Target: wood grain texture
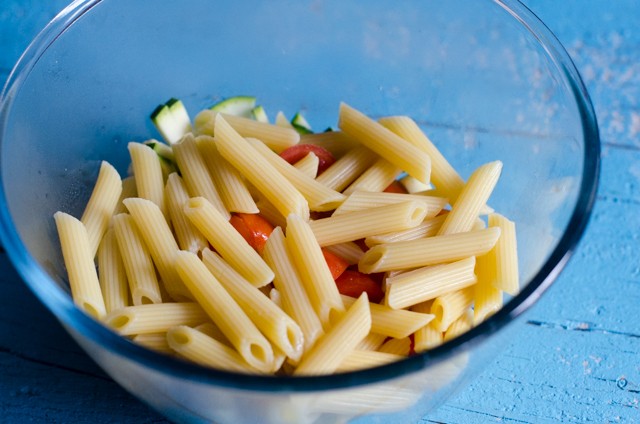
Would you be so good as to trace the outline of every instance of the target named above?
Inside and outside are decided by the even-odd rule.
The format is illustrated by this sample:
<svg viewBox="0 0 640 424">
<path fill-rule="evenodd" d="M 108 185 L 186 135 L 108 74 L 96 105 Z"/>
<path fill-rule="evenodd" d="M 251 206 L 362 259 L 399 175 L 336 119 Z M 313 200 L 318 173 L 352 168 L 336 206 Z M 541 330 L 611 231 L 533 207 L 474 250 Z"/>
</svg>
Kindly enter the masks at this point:
<svg viewBox="0 0 640 424">
<path fill-rule="evenodd" d="M 564 44 L 582 75 L 590 93 L 598 116 L 603 145 L 601 183 L 594 212 L 586 234 L 565 271 L 541 301 L 526 314 L 512 343 L 472 384 L 436 411 L 423 418 L 421 422 L 454 424 L 475 423 L 640 422 L 640 321 L 637 316 L 640 297 L 640 33 L 640 11 L 636 0 L 525 0 L 526 4 L 545 22 Z M 0 254 L 0 386 L 0 422 L 78 422 L 161 423 L 166 421 L 122 390 L 87 357 L 21 282 L 4 255 Z M 4 0 L 0 16 L 0 82 L 4 82 L 20 53 L 39 30 L 67 1 Z"/>
</svg>

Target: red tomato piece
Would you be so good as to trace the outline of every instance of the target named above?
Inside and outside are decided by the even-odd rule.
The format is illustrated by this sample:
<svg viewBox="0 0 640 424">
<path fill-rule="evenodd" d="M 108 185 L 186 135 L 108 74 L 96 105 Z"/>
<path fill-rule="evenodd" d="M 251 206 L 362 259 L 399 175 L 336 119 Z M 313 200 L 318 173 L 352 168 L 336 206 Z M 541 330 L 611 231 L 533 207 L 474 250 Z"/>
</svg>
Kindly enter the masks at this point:
<svg viewBox="0 0 640 424">
<path fill-rule="evenodd" d="M 338 278 L 347 268 L 349 264 L 341 257 L 335 254 L 330 251 L 323 248 L 322 251 L 324 257 L 331 272 L 332 276 L 334 280 Z"/>
<path fill-rule="evenodd" d="M 291 164 L 294 164 L 306 156 L 309 152 L 313 152 L 319 158 L 318 172 L 317 174 L 319 175 L 335 162 L 335 159 L 329 151 L 320 146 L 309 144 L 297 144 L 286 149 L 280 153 L 281 157 Z"/>
<path fill-rule="evenodd" d="M 265 244 L 274 228 L 265 218 L 258 214 L 234 213 L 229 221 L 234 227 L 243 237 L 257 252 L 261 254 Z"/>
<path fill-rule="evenodd" d="M 406 194 L 408 193 L 404 186 L 399 182 L 400 181 L 394 180 L 388 187 L 384 189 L 384 192 L 389 193 L 395 193 Z"/>
<path fill-rule="evenodd" d="M 372 280 L 369 276 L 358 271 L 346 270 L 336 280 L 336 284 L 340 293 L 344 295 L 356 298 L 360 296 L 362 292 L 367 292 L 368 297 L 370 302 L 374 303 L 378 303 L 383 299 L 384 294 L 379 284 Z"/>
</svg>

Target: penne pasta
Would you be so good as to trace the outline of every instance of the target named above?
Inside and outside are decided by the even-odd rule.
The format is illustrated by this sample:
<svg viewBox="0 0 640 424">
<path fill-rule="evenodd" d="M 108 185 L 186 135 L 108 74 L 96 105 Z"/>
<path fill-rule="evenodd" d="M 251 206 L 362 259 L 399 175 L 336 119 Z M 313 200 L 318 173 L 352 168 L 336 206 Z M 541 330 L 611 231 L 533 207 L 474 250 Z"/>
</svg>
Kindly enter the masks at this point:
<svg viewBox="0 0 640 424">
<path fill-rule="evenodd" d="M 233 347 L 229 341 L 219 328 L 212 322 L 205 322 L 205 323 L 192 327 L 196 330 L 199 331 L 216 340 L 230 347 Z"/>
<path fill-rule="evenodd" d="M 182 178 L 177 173 L 173 173 L 168 176 L 165 188 L 165 195 L 169 216 L 173 225 L 176 240 L 180 249 L 190 251 L 196 253 L 209 245 L 206 239 L 189 220 L 184 213 L 184 206 L 190 198 L 189 194 Z"/>
<path fill-rule="evenodd" d="M 63 212 L 56 212 L 54 216 L 61 247 L 64 263 L 67 270 L 71 293 L 74 303 L 82 310 L 95 318 L 100 319 L 106 314 L 106 310 L 94 261 L 94 256 L 91 251 L 90 243 L 86 228 L 81 221 Z"/>
<path fill-rule="evenodd" d="M 315 179 L 320 183 L 336 191 L 342 191 L 353 182 L 362 174 L 371 167 L 378 157 L 377 155 L 365 146 L 357 146 L 347 152 L 329 167 L 320 175 Z"/>
<path fill-rule="evenodd" d="M 281 157 L 271 150 L 263 143 L 259 140 L 251 138 L 246 138 L 246 141 L 272 166 L 292 184 L 304 197 L 308 202 L 310 209 L 316 211 L 326 211 L 333 210 L 345 200 L 345 196 L 338 192 L 330 189 L 308 176 L 301 172 Z"/>
<path fill-rule="evenodd" d="M 153 304 L 162 303 L 162 298 L 154 266 L 149 251 L 144 243 L 135 223 L 131 216 L 123 213 L 113 217 L 113 225 L 115 238 L 121 257 L 122 264 L 128 283 L 127 295 L 130 290 L 133 305 Z"/>
<path fill-rule="evenodd" d="M 178 273 L 186 286 L 211 319 L 248 364 L 263 372 L 272 372 L 274 364 L 274 354 L 271 345 L 232 297 L 228 293 L 221 284 L 211 273 L 202 261 L 193 252 L 179 251 L 176 258 L 176 268 Z"/>
<path fill-rule="evenodd" d="M 115 234 L 113 229 L 109 229 L 105 234 L 98 249 L 98 275 L 104 301 L 106 313 L 129 305 L 129 288 L 124 266 L 120 251 L 117 242 Z"/>
<path fill-rule="evenodd" d="M 367 295 L 363 293 L 358 299 L 330 329 L 326 334 L 319 339 L 309 352 L 304 355 L 294 372 L 294 375 L 320 375 L 333 373 L 353 350 L 357 344 L 367 336 L 371 327 L 371 317 Z"/>
<path fill-rule="evenodd" d="M 226 261 L 255 287 L 261 287 L 270 283 L 274 276 L 273 272 L 259 255 L 221 214 L 205 199 L 201 197 L 190 198 L 184 207 L 185 214 L 192 223 L 206 238 L 213 247 Z"/>
<path fill-rule="evenodd" d="M 89 241 L 90 253 L 95 256 L 101 240 L 109 225 L 109 221 L 115 210 L 122 192 L 122 182 L 118 173 L 115 168 L 105 161 L 102 161 L 97 179 L 86 207 L 81 217 L 81 221 L 85 227 Z"/>
<path fill-rule="evenodd" d="M 122 202 L 125 199 L 133 197 L 138 197 L 135 179 L 135 176 L 130 176 L 122 179 L 122 190 L 116 208 L 113 213 L 114 215 L 119 213 L 123 213 L 127 212 L 126 208 Z"/>
<path fill-rule="evenodd" d="M 475 257 L 471 257 L 447 264 L 422 268 L 393 277 L 387 279 L 387 289 L 385 293 L 385 304 L 394 309 L 401 309 L 435 298 L 449 292 L 457 290 L 473 285 L 476 281 L 476 277 L 474 273 Z"/>
<path fill-rule="evenodd" d="M 353 265 L 358 263 L 365 252 L 354 242 L 344 242 L 326 246 L 324 248 L 344 259 L 349 265 Z"/>
<path fill-rule="evenodd" d="M 335 158 L 339 159 L 350 150 L 359 146 L 360 144 L 354 139 L 342 131 L 326 131 L 321 133 L 307 134 L 300 135 L 300 144 L 313 144 L 322 147 L 331 153 Z"/>
<path fill-rule="evenodd" d="M 473 307 L 474 313 L 474 325 L 477 325 L 495 313 L 503 306 L 503 295 L 501 290 L 497 288 L 495 284 L 496 278 L 496 268 L 495 247 L 486 254 L 476 258 L 476 273 L 478 281 L 475 286 Z"/>
<path fill-rule="evenodd" d="M 129 142 L 128 148 L 131 159 L 131 163 L 135 179 L 137 196 L 151 201 L 159 207 L 166 219 L 167 215 L 164 197 L 164 182 L 162 170 L 158 156 L 150 147 L 141 143 L 133 142 Z"/>
<path fill-rule="evenodd" d="M 446 205 L 449 201 L 444 198 L 421 195 L 416 195 L 396 193 L 356 191 L 350 194 L 346 199 L 334 212 L 331 216 L 338 216 L 347 213 L 393 204 L 409 201 L 416 201 L 422 203 L 427 209 L 427 213 L 426 218 L 434 218 Z"/>
<path fill-rule="evenodd" d="M 262 215 L 264 218 L 275 226 L 286 227 L 286 219 L 276 207 L 265 198 L 259 198 L 256 203 L 258 207 L 260 215 Z"/>
<path fill-rule="evenodd" d="M 172 354 L 175 352 L 169 346 L 166 333 L 161 333 L 138 334 L 130 339 L 135 343 L 160 353 L 167 354 Z"/>
<path fill-rule="evenodd" d="M 207 168 L 206 164 L 198 149 L 196 141 L 192 134 L 188 133 L 173 145 L 173 149 L 179 169 L 188 191 L 191 197 L 202 197 L 208 200 L 226 220 L 230 219 L 230 215 L 224 204 Z"/>
<path fill-rule="evenodd" d="M 356 191 L 381 192 L 385 190 L 402 172 L 402 170 L 384 158 L 379 158 L 363 173 L 342 192 L 346 195 L 348 195 Z"/>
<path fill-rule="evenodd" d="M 473 285 L 462 289 L 450 292 L 435 298 L 431 308 L 431 312 L 435 317 L 432 324 L 436 329 L 442 332 L 446 331 L 449 326 L 471 307 L 474 298 L 475 288 Z"/>
<path fill-rule="evenodd" d="M 383 365 L 403 359 L 403 356 L 389 353 L 367 350 L 354 350 L 345 358 L 336 370 L 336 372 L 347 372 L 365 369 Z"/>
<path fill-rule="evenodd" d="M 134 306 L 130 306 L 113 311 L 103 318 L 104 323 L 120 334 L 126 336 L 130 335 L 167 332 L 172 327 L 179 325 L 195 326 L 210 320 L 201 306 L 196 303 L 190 302 L 185 302 L 181 303 L 172 303 L 150 304 Z"/>
<path fill-rule="evenodd" d="M 357 350 L 371 350 L 375 351 L 387 340 L 387 336 L 371 332 L 354 348 Z"/>
<path fill-rule="evenodd" d="M 275 125 L 276 125 L 280 127 L 293 129 L 294 127 L 286 117 L 282 111 L 278 111 L 275 118 Z"/>
<path fill-rule="evenodd" d="M 428 154 L 384 127 L 361 112 L 341 102 L 339 113 L 339 127 L 346 133 L 363 145 L 367 146 L 381 157 L 386 159 L 397 168 L 403 170 L 425 184 L 429 183 L 431 170 L 431 161 Z"/>
<path fill-rule="evenodd" d="M 373 247 L 380 244 L 393 243 L 403 241 L 407 241 L 431 237 L 436 235 L 446 216 L 447 215 L 439 215 L 431 218 L 426 218 L 423 222 L 412 228 L 406 230 L 390 233 L 376 235 L 365 238 L 365 244 L 369 247 Z"/>
<path fill-rule="evenodd" d="M 444 334 L 443 341 L 446 342 L 467 332 L 473 327 L 473 312 L 468 309 L 455 321 L 450 325 L 447 329 Z"/>
<path fill-rule="evenodd" d="M 406 175 L 399 180 L 402 185 L 406 191 L 410 194 L 414 194 L 423 193 L 432 189 L 431 184 L 425 184 L 419 181 L 410 175 Z"/>
<path fill-rule="evenodd" d="M 420 267 L 442 263 L 455 261 L 472 256 L 481 255 L 493 248 L 500 234 L 500 228 L 488 228 L 486 229 L 442 236 L 437 236 L 407 241 L 378 245 L 368 250 L 359 262 L 359 271 L 366 273 L 371 273 Z"/>
<path fill-rule="evenodd" d="M 420 353 L 434 348 L 442 344 L 443 342 L 443 332 L 439 330 L 431 323 L 420 329 L 414 333 L 414 349 L 416 353 Z"/>
<path fill-rule="evenodd" d="M 496 269 L 495 286 L 499 289 L 512 295 L 516 295 L 519 290 L 519 280 L 515 223 L 511 221 L 499 214 L 493 213 L 488 216 L 488 221 L 489 227 L 500 229 L 501 234 L 494 248 L 495 252 Z"/>
<path fill-rule="evenodd" d="M 247 187 L 240 173 L 223 158 L 217 150 L 214 138 L 209 136 L 204 135 L 196 137 L 196 142 L 200 153 L 203 158 L 212 179 L 214 185 L 217 189 L 219 194 L 226 209 L 231 212 L 252 213 L 258 213 L 258 208 Z"/>
<path fill-rule="evenodd" d="M 228 124 L 222 116 L 218 115 L 216 119 L 216 143 L 219 153 L 246 178 L 285 218 L 291 213 L 299 215 L 305 220 L 309 220 L 309 206 L 307 201 L 297 189 L 284 177 L 241 136 Z"/>
<path fill-rule="evenodd" d="M 318 157 L 314 152 L 310 152 L 294 164 L 293 166 L 301 172 L 310 178 L 315 179 L 317 175 L 319 163 L 320 162 Z"/>
<path fill-rule="evenodd" d="M 392 338 L 386 341 L 378 350 L 378 352 L 395 355 L 403 357 L 407 357 L 410 353 L 411 347 L 411 341 L 409 337 L 402 338 Z"/>
<path fill-rule="evenodd" d="M 353 212 L 312 221 L 309 224 L 318 243 L 322 246 L 333 245 L 360 239 L 374 235 L 400 231 L 417 226 L 423 221 L 428 209 L 422 203 L 415 201 L 407 201 Z"/>
</svg>

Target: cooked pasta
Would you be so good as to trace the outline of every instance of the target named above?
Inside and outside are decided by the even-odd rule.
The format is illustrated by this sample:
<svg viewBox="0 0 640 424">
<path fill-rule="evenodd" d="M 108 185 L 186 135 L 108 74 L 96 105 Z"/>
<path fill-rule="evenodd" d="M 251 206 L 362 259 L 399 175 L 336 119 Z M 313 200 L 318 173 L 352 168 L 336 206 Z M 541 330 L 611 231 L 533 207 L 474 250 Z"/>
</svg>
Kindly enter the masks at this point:
<svg viewBox="0 0 640 424">
<path fill-rule="evenodd" d="M 476 258 L 476 273 L 478 281 L 475 286 L 473 307 L 474 313 L 474 325 L 477 325 L 499 310 L 503 304 L 503 295 L 501 290 L 497 288 L 495 284 L 496 276 L 496 266 L 495 247 L 486 254 Z"/>
<path fill-rule="evenodd" d="M 362 174 L 371 167 L 378 157 L 377 155 L 365 146 L 357 146 L 347 152 L 329 167 L 320 175 L 315 180 L 330 188 L 337 191 L 342 191 L 353 182 Z"/>
<path fill-rule="evenodd" d="M 402 173 L 402 170 L 395 165 L 384 158 L 379 158 L 363 173 L 342 192 L 347 195 L 357 191 L 381 192 L 387 187 Z"/>
<path fill-rule="evenodd" d="M 133 172 L 135 178 L 137 197 L 143 198 L 151 201 L 157 205 L 162 212 L 163 216 L 167 217 L 164 195 L 164 179 L 158 155 L 148 146 L 142 143 L 130 142 L 128 146 Z"/>
<path fill-rule="evenodd" d="M 455 321 L 450 325 L 447 329 L 444 334 L 443 341 L 445 342 L 457 337 L 473 328 L 473 313 L 469 308 Z"/>
<path fill-rule="evenodd" d="M 403 356 L 391 353 L 367 350 L 353 350 L 340 364 L 336 370 L 336 372 L 346 372 L 359 370 L 379 366 L 398 361 L 398 360 L 403 359 Z"/>
<path fill-rule="evenodd" d="M 334 157 L 339 158 L 346 154 L 350 150 L 359 146 L 359 142 L 354 139 L 342 131 L 324 131 L 326 132 L 311 134 L 305 134 L 300 136 L 300 144 L 313 144 L 322 147 L 330 152 Z"/>
<path fill-rule="evenodd" d="M 489 227 L 501 229 L 501 234 L 494 248 L 495 252 L 496 268 L 495 286 L 500 289 L 512 295 L 518 294 L 519 288 L 519 280 L 517 254 L 517 247 L 515 227 L 515 223 L 509 220 L 500 214 L 495 213 L 488 216 L 488 221 Z"/>
<path fill-rule="evenodd" d="M 431 312 L 435 317 L 432 324 L 435 328 L 442 332 L 446 331 L 448 327 L 464 313 L 469 309 L 473 302 L 475 290 L 474 285 L 461 289 L 449 292 L 436 298 L 433 303 L 431 308 Z"/>
<path fill-rule="evenodd" d="M 376 235 L 365 238 L 365 244 L 370 247 L 381 244 L 392 243 L 403 241 L 407 241 L 435 236 L 447 215 L 445 214 L 431 218 L 427 218 L 423 222 L 412 228 L 406 230 L 390 233 Z"/>
<path fill-rule="evenodd" d="M 446 198 L 437 197 L 422 195 L 416 195 L 397 193 L 354 191 L 346 199 L 334 212 L 331 216 L 338 216 L 346 213 L 358 211 L 386 205 L 399 203 L 407 201 L 416 201 L 424 204 L 427 209 L 426 219 L 434 217 L 447 205 L 448 201 Z"/>
<path fill-rule="evenodd" d="M 129 288 L 124 266 L 120 251 L 117 242 L 115 234 L 113 229 L 108 229 L 104 236 L 98 250 L 98 275 L 107 314 L 112 311 L 129 305 Z"/>
<path fill-rule="evenodd" d="M 295 163 L 293 166 L 301 172 L 311 178 L 315 179 L 317 175 L 318 171 L 319 159 L 317 155 L 313 152 L 309 152 L 309 153 Z"/>
<path fill-rule="evenodd" d="M 179 303 L 172 303 L 150 304 L 134 306 L 130 306 L 113 311 L 103 318 L 103 322 L 121 335 L 127 336 L 131 335 L 166 332 L 172 327 L 179 325 L 195 326 L 211 320 L 201 306 L 196 303 L 190 302 L 181 302 Z"/>
<path fill-rule="evenodd" d="M 411 341 L 409 337 L 405 337 L 403 338 L 392 338 L 384 342 L 382 346 L 377 350 L 380 352 L 406 357 L 409 355 L 411 348 Z"/>
<path fill-rule="evenodd" d="M 180 249 L 190 251 L 196 253 L 208 246 L 208 242 L 204 236 L 190 221 L 186 216 L 184 210 L 184 206 L 190 197 L 183 180 L 177 173 L 173 173 L 168 176 L 165 188 L 165 195 L 167 207 L 175 235 L 176 240 Z"/>
<path fill-rule="evenodd" d="M 170 355 L 174 353 L 174 350 L 171 349 L 167 341 L 167 336 L 165 332 L 159 333 L 139 334 L 132 337 L 131 340 L 135 343 L 157 352 Z"/>
<path fill-rule="evenodd" d="M 122 190 L 116 208 L 113 213 L 114 214 L 123 213 L 127 211 L 126 208 L 122 202 L 125 199 L 133 197 L 138 197 L 136 185 L 135 176 L 132 175 L 122 179 Z"/>
<path fill-rule="evenodd" d="M 346 261 L 350 265 L 354 265 L 358 263 L 365 252 L 354 242 L 345 242 L 341 243 L 325 246 L 325 249 L 339 256 Z"/>
</svg>

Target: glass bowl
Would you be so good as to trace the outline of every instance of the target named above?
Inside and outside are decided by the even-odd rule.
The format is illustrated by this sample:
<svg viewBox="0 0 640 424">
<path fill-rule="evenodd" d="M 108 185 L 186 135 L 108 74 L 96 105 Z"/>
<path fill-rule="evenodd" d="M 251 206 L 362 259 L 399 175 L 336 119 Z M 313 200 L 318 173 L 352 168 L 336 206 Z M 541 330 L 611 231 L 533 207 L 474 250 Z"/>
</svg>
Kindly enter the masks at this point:
<svg viewBox="0 0 640 424">
<path fill-rule="evenodd" d="M 508 325 L 532 305 L 559 274 L 583 232 L 593 204 L 599 170 L 599 141 L 594 111 L 576 69 L 555 37 L 529 10 L 515 0 L 491 1 L 275 1 L 269 2 L 192 0 L 180 2 L 96 0 L 74 2 L 53 20 L 30 45 L 11 75 L 1 97 L 0 124 L 1 195 L 0 200 L 1 237 L 5 248 L 26 283 L 97 363 L 126 389 L 175 422 L 254 423 L 331 423 L 367 416 L 366 422 L 413 422 L 443 402 L 453 391 L 474 376 L 497 354 L 515 327 Z M 222 98 L 242 94 L 255 95 L 268 111 L 282 110 L 289 115 L 300 109 L 316 129 L 336 124 L 339 101 L 344 101 L 374 117 L 406 114 L 414 118 L 465 178 L 480 164 L 497 159 L 504 161 L 503 176 L 489 203 L 517 223 L 522 289 L 496 315 L 462 336 L 432 350 L 386 366 L 332 376 L 291 378 L 242 375 L 200 367 L 149 351 L 119 337 L 77 309 L 71 301 L 52 216 L 58 209 L 79 216 L 88 198 L 101 160 L 111 161 L 124 176 L 128 165 L 127 141 L 158 137 L 148 117 L 155 106 L 171 97 L 181 98 L 192 115 Z"/>
</svg>

